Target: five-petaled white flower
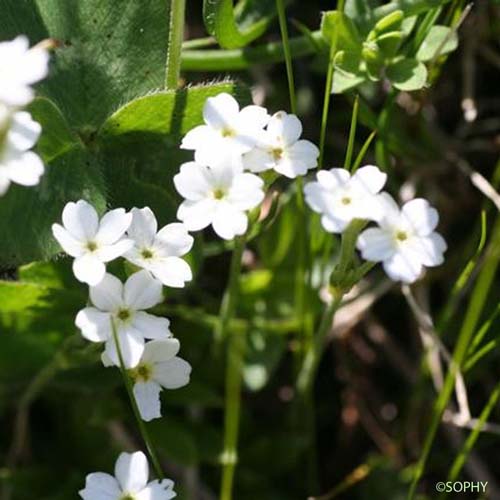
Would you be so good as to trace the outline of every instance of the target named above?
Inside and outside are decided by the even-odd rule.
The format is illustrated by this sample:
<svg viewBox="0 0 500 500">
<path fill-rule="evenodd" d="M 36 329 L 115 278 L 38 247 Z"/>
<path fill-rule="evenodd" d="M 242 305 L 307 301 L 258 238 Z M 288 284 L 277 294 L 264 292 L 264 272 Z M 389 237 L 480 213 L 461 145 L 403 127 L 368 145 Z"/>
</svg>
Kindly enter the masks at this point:
<svg viewBox="0 0 500 500">
<path fill-rule="evenodd" d="M 26 36 L 22 35 L 10 41 L 0 42 L 0 101 L 10 106 L 23 106 L 29 103 L 33 99 L 34 95 L 31 85 L 43 79 L 47 75 L 48 71 L 49 54 L 45 49 L 37 47 L 29 49 L 29 42 Z"/>
<path fill-rule="evenodd" d="M 192 273 L 189 265 L 180 257 L 189 252 L 192 247 L 194 239 L 190 236 L 182 223 L 172 223 L 165 226 L 159 231 L 156 218 L 150 208 L 146 207 L 141 209 L 133 208 L 131 212 L 133 216 L 132 222 L 127 231 L 127 236 L 134 241 L 134 247 L 123 256 L 132 263 L 149 271 L 166 286 L 175 287 L 184 287 L 186 282 L 192 280 Z"/>
<path fill-rule="evenodd" d="M 90 299 L 93 306 L 84 308 L 77 314 L 75 323 L 85 338 L 93 342 L 105 342 L 105 353 L 114 365 L 120 366 L 120 362 L 113 333 L 113 324 L 116 331 L 124 363 L 127 368 L 133 368 L 138 365 L 144 350 L 145 339 L 165 339 L 172 335 L 169 328 L 170 324 L 168 319 L 149 314 L 144 311 L 162 302 L 162 284 L 147 271 L 142 270 L 130 276 L 124 284 L 116 277 L 107 273 L 98 285 L 90 287 Z"/>
<path fill-rule="evenodd" d="M 191 365 L 177 355 L 181 345 L 177 339 L 171 338 L 163 340 L 153 340 L 146 343 L 143 354 L 139 363 L 135 368 L 129 371 L 130 375 L 135 382 L 133 391 L 143 420 L 148 421 L 161 417 L 160 393 L 162 389 L 176 389 L 188 385 L 191 371 Z M 106 354 L 103 352 L 102 359 L 104 366 L 111 366 L 112 364 Z"/>
<path fill-rule="evenodd" d="M 353 219 L 379 220 L 383 214 L 377 193 L 381 191 L 388 176 L 375 166 L 365 166 L 360 168 L 351 176 L 347 170 L 336 168 L 326 171 L 319 171 L 316 175 L 318 181 L 307 183 L 304 188 L 306 201 L 312 209 L 322 215 L 321 221 L 325 230 L 330 232 L 339 233 L 343 231 Z"/>
<path fill-rule="evenodd" d="M 420 275 L 424 266 L 431 267 L 441 265 L 444 259 L 443 254 L 447 247 L 445 240 L 434 230 L 438 224 L 439 218 L 438 212 L 430 206 L 427 200 L 418 198 L 405 203 L 401 210 L 389 194 L 383 193 L 380 198 L 384 214 L 382 219 L 378 221 L 379 227 L 366 229 L 359 235 L 357 246 L 365 260 L 383 262 L 383 267 L 391 279 L 408 283 L 414 282 Z"/>
<path fill-rule="evenodd" d="M 174 178 L 174 183 L 177 190 L 185 199 L 179 207 L 177 214 L 178 219 L 184 222 L 188 230 L 193 231 L 200 230 L 212 224 L 214 230 L 221 238 L 229 240 L 246 232 L 248 224 L 248 219 L 245 212 L 257 206 L 264 199 L 263 182 L 257 175 L 242 172 L 227 159 L 211 167 L 194 162 L 189 162 L 182 165 L 180 171 Z"/>
<path fill-rule="evenodd" d="M 195 159 L 198 163 L 211 164 L 218 161 L 221 155 L 229 155 L 236 161 L 241 160 L 241 155 L 251 150 L 256 144 L 258 136 L 269 120 L 269 116 L 265 108 L 254 105 L 247 106 L 240 110 L 238 102 L 230 94 L 222 93 L 206 100 L 203 111 L 205 125 L 198 126 L 189 131 L 183 139 L 181 144 L 181 148 L 195 151 Z"/>
<path fill-rule="evenodd" d="M 296 116 L 280 110 L 272 116 L 265 131 L 260 132 L 257 146 L 243 156 L 243 164 L 246 169 L 256 173 L 272 169 L 289 178 L 295 178 L 301 175 L 305 175 L 309 169 L 316 167 L 319 154 L 319 149 L 311 142 L 307 140 L 299 140 L 302 133 L 302 124 Z"/>
<path fill-rule="evenodd" d="M 85 488 L 78 493 L 83 500 L 169 500 L 176 497 L 173 480 L 165 479 L 148 482 L 149 478 L 149 466 L 146 456 L 141 452 L 121 453 L 117 460 L 115 466 L 114 476 L 101 472 L 92 473 L 86 476 Z"/>
<path fill-rule="evenodd" d="M 66 253 L 75 258 L 73 265 L 73 270 L 77 279 L 92 286 L 97 285 L 104 277 L 106 268 L 104 263 L 111 261 L 127 252 L 133 245 L 133 241 L 124 237 L 125 232 L 128 228 L 132 220 L 132 215 L 121 208 L 109 211 L 99 220 L 96 210 L 83 199 L 75 203 L 71 202 L 67 203 L 62 214 L 62 220 L 64 227 L 59 224 L 53 224 L 52 229 L 53 235 Z"/>
<path fill-rule="evenodd" d="M 38 184 L 40 178 L 44 172 L 44 166 L 39 156 L 30 150 L 35 145 L 41 132 L 41 126 L 31 118 L 30 114 L 23 111 L 13 112 L 4 104 L 0 101 L 0 195 L 6 194 L 11 182 L 26 186 L 32 186 Z"/>
</svg>

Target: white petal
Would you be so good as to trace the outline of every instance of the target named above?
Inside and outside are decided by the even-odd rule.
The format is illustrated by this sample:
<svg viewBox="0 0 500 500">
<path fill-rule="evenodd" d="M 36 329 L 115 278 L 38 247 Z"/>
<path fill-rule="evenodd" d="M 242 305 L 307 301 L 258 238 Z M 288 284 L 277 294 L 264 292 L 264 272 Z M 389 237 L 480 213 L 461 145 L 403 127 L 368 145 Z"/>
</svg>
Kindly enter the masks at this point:
<svg viewBox="0 0 500 500">
<path fill-rule="evenodd" d="M 180 223 L 172 223 L 163 227 L 157 234 L 155 243 L 161 243 L 161 248 L 165 251 L 167 256 L 180 256 L 184 255 L 190 251 L 194 243 L 194 239 L 188 232 L 184 224 Z"/>
<path fill-rule="evenodd" d="M 395 200 L 386 192 L 381 192 L 377 197 L 377 201 L 380 205 L 380 210 L 383 215 L 380 221 L 378 221 L 381 227 L 387 227 L 392 230 L 394 225 L 399 224 L 401 218 L 400 211 L 399 207 Z"/>
<path fill-rule="evenodd" d="M 267 128 L 267 131 L 274 137 L 281 137 L 284 145 L 288 146 L 296 142 L 300 137 L 302 133 L 302 126 L 300 121 L 294 114 L 288 114 L 283 111 L 279 111 L 272 116 Z"/>
<path fill-rule="evenodd" d="M 173 179 L 175 187 L 179 194 L 185 198 L 192 201 L 197 201 L 205 198 L 212 189 L 212 187 L 209 181 L 208 172 L 207 168 L 195 162 L 188 162 L 181 165 L 179 173 L 175 175 Z"/>
<path fill-rule="evenodd" d="M 324 214 L 321 219 L 322 226 L 327 232 L 336 233 L 340 233 L 344 231 L 348 225 L 350 221 L 340 219 L 328 214 Z"/>
<path fill-rule="evenodd" d="M 318 181 L 326 190 L 334 191 L 348 182 L 350 178 L 350 174 L 347 170 L 338 168 L 334 168 L 328 171 L 324 170 L 320 170 L 316 175 Z"/>
<path fill-rule="evenodd" d="M 109 313 L 100 311 L 97 309 L 90 306 L 79 311 L 75 320 L 75 325 L 81 330 L 82 336 L 93 342 L 103 342 L 112 337 L 111 316 Z"/>
<path fill-rule="evenodd" d="M 313 210 L 318 213 L 323 213 L 331 211 L 333 198 L 331 193 L 327 190 L 318 182 L 313 181 L 305 184 L 304 189 L 305 198 L 306 202 L 310 207 Z"/>
<path fill-rule="evenodd" d="M 96 286 L 103 280 L 106 269 L 104 264 L 92 253 L 85 253 L 80 256 L 76 257 L 73 263 L 73 271 L 76 278 L 80 281 L 86 283 L 91 286 Z"/>
<path fill-rule="evenodd" d="M 129 237 L 134 240 L 135 244 L 138 246 L 150 246 L 152 243 L 157 231 L 157 221 L 155 215 L 149 207 L 145 207 L 141 209 L 135 207 L 131 211 L 133 218 L 130 226 L 127 231 Z"/>
<path fill-rule="evenodd" d="M 13 144 L 19 151 L 25 151 L 32 148 L 36 144 L 41 132 L 41 125 L 37 122 L 34 121 L 29 113 L 24 111 L 22 112 L 17 112 L 13 114 L 11 124 L 8 133 L 7 140 Z"/>
<path fill-rule="evenodd" d="M 163 283 L 163 285 L 176 288 L 183 288 L 187 282 L 192 280 L 192 272 L 190 266 L 182 259 L 178 257 L 168 257 L 155 262 L 150 269 L 154 276 Z"/>
<path fill-rule="evenodd" d="M 243 128 L 247 131 L 250 131 L 254 133 L 266 126 L 269 121 L 270 117 L 266 109 L 260 106 L 250 105 L 243 108 L 240 112 L 237 119 L 239 129 Z"/>
<path fill-rule="evenodd" d="M 167 338 L 169 339 L 153 340 L 147 343 L 146 343 L 142 359 L 142 361 L 155 364 L 173 359 L 179 351 L 180 347 L 180 342 L 174 338 Z"/>
<path fill-rule="evenodd" d="M 173 334 L 170 330 L 170 322 L 167 318 L 159 317 L 140 311 L 135 314 L 131 325 L 147 339 L 164 339 L 169 337 Z"/>
<path fill-rule="evenodd" d="M 203 115 L 205 122 L 215 129 L 222 129 L 226 127 L 230 127 L 234 123 L 237 118 L 239 110 L 239 106 L 236 100 L 230 95 L 226 93 L 222 93 L 216 96 L 208 98 L 205 103 L 203 111 Z"/>
<path fill-rule="evenodd" d="M 31 151 L 27 151 L 14 158 L 10 157 L 8 164 L 8 175 L 12 181 L 18 184 L 26 186 L 33 186 L 38 184 L 40 179 L 44 172 L 44 167 L 43 163 L 38 155 Z"/>
<path fill-rule="evenodd" d="M 122 208 L 109 211 L 105 214 L 100 221 L 98 230 L 96 236 L 96 240 L 99 244 L 106 245 L 111 245 L 121 238 L 130 225 L 132 220 L 132 213 L 128 213 Z"/>
<path fill-rule="evenodd" d="M 2 175 L 2 170 L 0 167 L 0 196 L 3 196 L 7 191 L 10 185 L 10 179 L 3 174 Z"/>
<path fill-rule="evenodd" d="M 197 150 L 213 142 L 214 137 L 218 135 L 212 128 L 206 125 L 201 125 L 192 129 L 185 135 L 183 139 L 180 147 L 183 149 L 192 150 Z"/>
<path fill-rule="evenodd" d="M 379 228 L 370 228 L 363 231 L 359 236 L 357 242 L 357 248 L 361 251 L 362 257 L 366 260 L 377 262 L 383 261 L 389 259 L 395 251 L 394 245 L 391 234 Z"/>
<path fill-rule="evenodd" d="M 203 229 L 211 224 L 217 207 L 216 201 L 212 199 L 203 199 L 205 200 L 195 201 L 186 200 L 180 205 L 177 212 L 177 216 L 186 226 L 189 231 L 195 231 Z"/>
<path fill-rule="evenodd" d="M 227 202 L 233 206 L 236 210 L 249 210 L 254 208 L 261 203 L 265 196 L 263 191 L 264 181 L 259 177 L 250 173 L 242 173 L 235 176 L 230 189 L 227 195 Z"/>
<path fill-rule="evenodd" d="M 384 269 L 391 279 L 395 281 L 401 281 L 405 283 L 412 283 L 419 277 L 422 271 L 422 267 L 421 263 L 413 258 L 399 252 L 383 262 Z"/>
<path fill-rule="evenodd" d="M 275 160 L 273 156 L 266 150 L 256 147 L 247 153 L 243 155 L 242 160 L 244 168 L 252 172 L 262 172 L 273 168 L 275 164 Z"/>
<path fill-rule="evenodd" d="M 169 500 L 177 496 L 173 489 L 174 485 L 173 481 L 166 479 L 160 480 L 162 481 L 157 480 L 150 482 L 145 489 L 141 491 L 137 496 L 136 494 L 137 500 Z"/>
<path fill-rule="evenodd" d="M 161 386 L 157 383 L 153 381 L 149 381 L 147 382 L 136 382 L 133 389 L 134 396 L 136 400 L 141 416 L 144 421 L 150 421 L 157 418 L 161 418 L 161 407 L 160 398 Z"/>
<path fill-rule="evenodd" d="M 428 236 L 436 227 L 439 221 L 439 216 L 437 210 L 430 206 L 428 201 L 424 199 L 418 198 L 408 202 L 403 206 L 401 211 L 404 217 L 406 217 L 419 236 Z"/>
<path fill-rule="evenodd" d="M 373 194 L 378 193 L 383 187 L 387 179 L 387 174 L 383 173 L 378 167 L 369 165 L 359 168 L 352 177 L 352 180 L 361 184 L 365 190 Z"/>
<path fill-rule="evenodd" d="M 115 465 L 115 475 L 120 485 L 125 492 L 136 493 L 142 490 L 147 485 L 149 474 L 149 468 L 146 456 L 141 452 L 136 452 L 131 454 L 127 453 L 122 453 L 119 457 Z"/>
<path fill-rule="evenodd" d="M 144 350 L 144 338 L 142 334 L 131 327 L 122 328 L 118 327 L 118 336 L 122 355 L 125 367 L 128 368 L 133 368 L 137 366 L 140 360 Z M 114 339 L 112 338 L 106 342 L 105 351 L 110 360 L 117 366 L 120 366 L 120 362 Z"/>
<path fill-rule="evenodd" d="M 78 240 L 87 241 L 93 239 L 96 233 L 98 226 L 98 216 L 96 211 L 90 204 L 83 200 L 79 200 L 77 203 L 71 202 L 67 203 L 63 211 L 62 218 L 64 227 Z"/>
<path fill-rule="evenodd" d="M 319 150 L 312 142 L 305 140 L 299 140 L 293 145 L 286 149 L 286 155 L 291 159 L 296 161 L 300 161 L 306 165 L 307 169 L 313 168 L 317 166 L 317 160 L 319 156 Z"/>
<path fill-rule="evenodd" d="M 130 239 L 124 238 L 111 245 L 102 246 L 97 249 L 96 254 L 101 261 L 105 262 L 109 262 L 119 257 L 124 256 L 127 252 L 131 250 L 134 245 L 134 241 Z"/>
<path fill-rule="evenodd" d="M 191 371 L 191 365 L 184 360 L 178 357 L 174 357 L 173 359 L 159 363 L 154 366 L 154 371 L 153 376 L 156 381 L 161 384 L 161 386 L 167 389 L 176 389 L 187 385 L 189 382 Z"/>
<path fill-rule="evenodd" d="M 443 254 L 447 247 L 446 243 L 442 236 L 435 232 L 426 237 L 418 238 L 414 238 L 414 251 L 418 253 L 419 257 L 424 265 L 428 267 L 433 267 L 441 265 L 444 261 L 444 257 Z"/>
<path fill-rule="evenodd" d="M 218 206 L 212 223 L 214 231 L 222 238 L 227 240 L 231 240 L 237 235 L 241 235 L 246 232 L 248 224 L 248 220 L 245 213 L 236 209 L 230 204 L 222 201 Z"/>
<path fill-rule="evenodd" d="M 102 280 L 98 285 L 90 287 L 89 293 L 92 303 L 99 309 L 103 311 L 113 312 L 115 311 L 124 304 L 123 299 L 123 285 L 121 281 L 113 275 L 106 273 Z"/>
<path fill-rule="evenodd" d="M 52 224 L 52 232 L 55 238 L 66 253 L 73 257 L 77 257 L 81 255 L 84 251 L 80 242 L 73 237 L 68 231 L 58 224 Z"/>
<path fill-rule="evenodd" d="M 116 479 L 109 474 L 97 472 L 87 475 L 86 480 L 85 489 L 79 491 L 80 497 L 84 500 L 119 500 L 122 494 L 122 492 Z"/>
<path fill-rule="evenodd" d="M 124 302 L 134 310 L 141 310 L 150 308 L 158 304 L 163 300 L 162 287 L 161 283 L 150 275 L 149 271 L 143 270 L 132 274 L 127 280 L 124 287 Z"/>
</svg>

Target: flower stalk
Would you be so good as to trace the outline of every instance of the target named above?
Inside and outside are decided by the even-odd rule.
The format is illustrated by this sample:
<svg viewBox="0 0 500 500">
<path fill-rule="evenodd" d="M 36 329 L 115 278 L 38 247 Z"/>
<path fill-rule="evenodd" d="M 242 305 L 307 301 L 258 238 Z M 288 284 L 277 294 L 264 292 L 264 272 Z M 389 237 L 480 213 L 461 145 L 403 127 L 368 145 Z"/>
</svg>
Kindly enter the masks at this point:
<svg viewBox="0 0 500 500">
<path fill-rule="evenodd" d="M 241 402 L 241 388 L 245 341 L 245 337 L 243 332 L 230 331 L 229 327 L 234 317 L 239 289 L 239 278 L 241 271 L 241 263 L 246 239 L 244 235 L 235 239 L 235 245 L 232 257 L 228 284 L 222 302 L 219 321 L 215 334 L 216 341 L 220 342 L 227 339 L 225 391 L 224 440 L 224 446 L 221 460 L 223 468 L 220 495 L 220 500 L 232 500 L 232 495 L 235 469 L 237 461 L 237 447 Z"/>
<path fill-rule="evenodd" d="M 140 433 L 148 451 L 156 475 L 159 480 L 164 479 L 164 475 L 158 458 L 153 445 L 145 424 L 141 417 L 140 413 L 133 391 L 132 383 L 124 362 L 117 331 L 114 321 L 111 318 L 111 324 L 113 336 L 120 364 L 120 369 L 131 405 Z"/>
</svg>

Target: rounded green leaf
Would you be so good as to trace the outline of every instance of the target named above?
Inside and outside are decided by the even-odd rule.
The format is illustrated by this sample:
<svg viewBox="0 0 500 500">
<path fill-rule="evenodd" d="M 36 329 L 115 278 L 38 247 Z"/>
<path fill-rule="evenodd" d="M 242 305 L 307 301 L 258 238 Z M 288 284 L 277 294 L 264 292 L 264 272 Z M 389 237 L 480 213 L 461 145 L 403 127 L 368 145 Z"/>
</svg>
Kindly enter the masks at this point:
<svg viewBox="0 0 500 500">
<path fill-rule="evenodd" d="M 411 91 L 420 89 L 425 86 L 427 78 L 427 70 L 424 64 L 414 59 L 408 59 L 410 58 L 397 61 L 388 67 L 386 73 L 387 77 L 395 88 L 405 91 Z"/>
</svg>

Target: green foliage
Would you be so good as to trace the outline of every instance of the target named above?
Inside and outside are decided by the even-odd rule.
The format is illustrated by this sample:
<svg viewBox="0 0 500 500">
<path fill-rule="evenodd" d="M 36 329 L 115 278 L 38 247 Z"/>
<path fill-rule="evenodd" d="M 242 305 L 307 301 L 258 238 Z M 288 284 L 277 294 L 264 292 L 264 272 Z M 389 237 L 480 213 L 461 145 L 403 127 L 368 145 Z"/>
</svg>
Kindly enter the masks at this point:
<svg viewBox="0 0 500 500">
<path fill-rule="evenodd" d="M 68 2 L 57 0 L 37 3 L 33 0 L 23 3 L 1 0 L 0 38 L 9 38 L 20 32 L 27 33 L 33 42 L 49 36 L 59 40 L 60 47 L 54 53 L 50 78 L 39 86 L 46 97 L 36 99 L 29 108 L 44 130 L 36 149 L 46 164 L 46 175 L 36 189 L 13 186 L 2 200 L 0 207 L 0 261 L 2 266 L 12 267 L 35 260 L 51 258 L 59 249 L 51 234 L 51 224 L 58 221 L 65 203 L 84 198 L 102 211 L 108 205 L 143 206 L 147 199 L 163 224 L 175 217 L 175 199 L 172 190 L 171 177 L 185 157 L 177 152 L 181 135 L 202 121 L 201 111 L 205 98 L 223 91 L 236 92 L 241 99 L 244 91 L 230 82 L 196 87 L 174 93 L 170 91 L 159 93 L 154 91 L 163 86 L 166 56 L 165 45 L 159 42 L 167 39 L 166 4 L 159 0 L 152 0 L 140 5 L 134 2 L 121 3 L 112 1 Z M 142 141 L 141 149 L 133 146 L 138 136 Z"/>
<path fill-rule="evenodd" d="M 228 49 L 237 48 L 245 46 L 263 34 L 267 28 L 270 22 L 276 14 L 273 1 L 261 0 L 246 0 L 240 3 L 236 9 L 233 6 L 233 0 L 204 0 L 203 7 L 203 14 L 206 28 L 208 32 L 216 38 L 221 47 Z"/>
</svg>

